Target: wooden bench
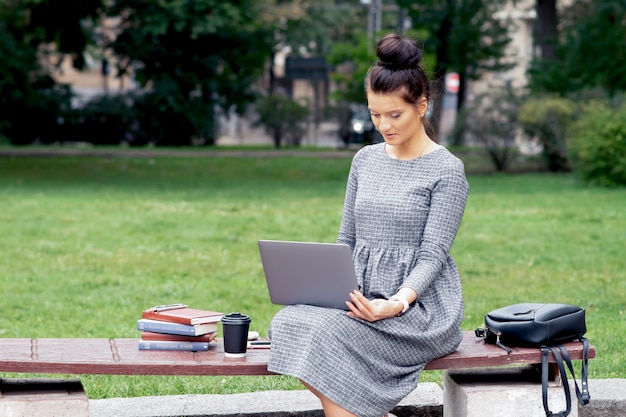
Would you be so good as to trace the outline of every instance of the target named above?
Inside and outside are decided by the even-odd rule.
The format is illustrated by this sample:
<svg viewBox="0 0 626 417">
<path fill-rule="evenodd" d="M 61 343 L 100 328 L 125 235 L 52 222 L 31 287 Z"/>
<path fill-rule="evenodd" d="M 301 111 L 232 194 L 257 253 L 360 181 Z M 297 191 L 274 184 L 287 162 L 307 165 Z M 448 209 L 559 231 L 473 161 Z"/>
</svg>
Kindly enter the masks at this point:
<svg viewBox="0 0 626 417">
<path fill-rule="evenodd" d="M 155 375 L 272 375 L 267 369 L 269 349 L 249 349 L 245 358 L 228 358 L 224 356 L 222 340 L 218 339 L 208 351 L 195 352 L 173 351 L 139 351 L 137 339 L 128 338 L 114 339 L 99 338 L 55 339 L 4 338 L 0 340 L 0 372 L 54 374 Z M 485 343 L 471 332 L 464 332 L 464 338 L 456 352 L 434 360 L 426 366 L 426 370 L 442 370 L 493 367 L 521 364 L 541 364 L 541 351 L 535 348 L 513 348 L 511 355 L 495 345 Z M 577 341 L 565 344 L 573 360 L 582 358 L 582 344 Z M 595 358 L 595 348 L 591 345 L 588 358 Z"/>
<path fill-rule="evenodd" d="M 267 369 L 269 349 L 249 349 L 246 358 L 228 358 L 224 356 L 222 339 L 213 344 L 209 351 L 196 352 L 174 351 L 147 351 L 138 349 L 138 339 L 130 338 L 111 339 L 101 338 L 56 339 L 52 338 L 33 339 L 25 338 L 0 338 L 0 372 L 40 374 L 63 374 L 150 375 L 222 376 L 273 375 Z M 462 343 L 454 353 L 434 360 L 427 364 L 426 370 L 455 370 L 475 368 L 502 367 L 512 365 L 537 365 L 541 363 L 541 351 L 536 348 L 514 348 L 511 354 L 494 345 L 485 343 L 471 332 L 465 332 Z M 573 361 L 582 359 L 582 343 L 572 342 L 566 345 Z M 595 357 L 595 349 L 592 345 L 589 352 L 589 359 Z"/>
</svg>

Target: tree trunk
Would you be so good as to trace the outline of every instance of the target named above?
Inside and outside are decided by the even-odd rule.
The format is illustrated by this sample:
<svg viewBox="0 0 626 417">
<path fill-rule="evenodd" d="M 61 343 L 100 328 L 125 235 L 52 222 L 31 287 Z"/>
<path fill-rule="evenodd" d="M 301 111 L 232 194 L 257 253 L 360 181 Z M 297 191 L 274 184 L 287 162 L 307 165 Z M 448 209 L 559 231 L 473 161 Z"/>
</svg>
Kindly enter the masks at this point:
<svg viewBox="0 0 626 417">
<path fill-rule="evenodd" d="M 436 63 L 434 75 L 435 98 L 433 105 L 431 118 L 433 127 L 435 131 L 435 135 L 438 137 L 441 130 L 441 118 L 443 110 L 443 96 L 445 93 L 445 78 L 449 61 L 448 54 L 448 41 L 452 26 L 449 13 L 443 20 L 437 32 L 437 38 L 439 42 L 436 53 Z M 448 6 L 449 11 L 452 6 Z"/>
<path fill-rule="evenodd" d="M 558 33 L 557 25 L 558 21 L 557 19 L 556 0 L 537 0 L 536 8 L 537 16 L 534 29 L 535 39 L 536 44 L 539 48 L 539 58 L 545 60 L 551 60 L 556 59 L 556 44 Z"/>
<path fill-rule="evenodd" d="M 280 149 L 281 148 L 282 138 L 282 131 L 279 127 L 278 129 L 274 130 L 273 135 L 274 146 L 276 149 Z"/>
<path fill-rule="evenodd" d="M 457 101 L 456 106 L 457 114 L 459 114 L 463 108 L 466 94 L 467 84 L 467 77 L 465 71 L 459 71 L 459 88 L 457 94 Z"/>
<path fill-rule="evenodd" d="M 437 65 L 434 75 L 433 87 L 434 93 L 430 96 L 433 98 L 432 103 L 432 109 L 430 119 L 430 123 L 434 131 L 435 137 L 430 138 L 439 143 L 439 133 L 441 130 L 441 121 L 443 110 L 443 97 L 445 93 L 445 77 L 446 69 L 438 66 Z"/>
<path fill-rule="evenodd" d="M 274 67 L 275 53 L 272 51 L 269 58 L 268 73 L 268 79 L 269 87 L 268 85 L 269 94 L 270 96 L 273 92 L 274 94 L 275 86 L 275 81 L 276 77 L 275 76 Z"/>
</svg>

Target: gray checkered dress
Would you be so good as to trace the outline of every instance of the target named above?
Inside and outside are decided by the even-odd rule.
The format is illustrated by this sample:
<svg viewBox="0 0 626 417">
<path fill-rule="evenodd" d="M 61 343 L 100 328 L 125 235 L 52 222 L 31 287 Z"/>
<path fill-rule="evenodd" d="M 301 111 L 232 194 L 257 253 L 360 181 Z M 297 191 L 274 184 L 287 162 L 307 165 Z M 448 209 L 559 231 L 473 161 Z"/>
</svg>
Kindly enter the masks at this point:
<svg viewBox="0 0 626 417">
<path fill-rule="evenodd" d="M 354 156 L 348 180 L 342 222 L 337 241 L 351 245 L 357 274 L 364 295 L 369 298 L 389 298 L 401 287 L 410 287 L 419 294 L 418 302 L 403 315 L 371 323 L 347 316 L 345 311 L 304 305 L 288 306 L 277 313 L 270 325 L 271 348 L 268 369 L 272 372 L 294 376 L 304 381 L 336 403 L 359 416 L 381 417 L 417 386 L 419 373 L 428 361 L 454 351 L 462 337 L 460 326 L 464 310 L 460 277 L 449 252 L 462 218 L 469 189 L 461 161 L 444 148 L 413 160 L 397 160 L 387 157 L 383 143 L 364 147 Z"/>
</svg>

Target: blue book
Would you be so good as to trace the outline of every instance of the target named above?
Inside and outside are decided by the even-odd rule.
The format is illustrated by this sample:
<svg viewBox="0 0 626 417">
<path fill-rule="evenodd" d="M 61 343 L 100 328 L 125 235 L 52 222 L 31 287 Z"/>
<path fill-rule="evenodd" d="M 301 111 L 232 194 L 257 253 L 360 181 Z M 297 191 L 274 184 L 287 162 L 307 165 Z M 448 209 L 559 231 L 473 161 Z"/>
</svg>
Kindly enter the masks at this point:
<svg viewBox="0 0 626 417">
<path fill-rule="evenodd" d="M 198 336 L 218 331 L 218 327 L 217 323 L 208 323 L 196 325 L 187 325 L 176 323 L 159 321 L 148 319 L 139 319 L 137 323 L 137 329 L 141 331 L 170 334 L 194 336 Z"/>
<path fill-rule="evenodd" d="M 178 351 L 209 351 L 209 342 L 195 342 L 173 341 L 165 341 L 143 340 L 139 340 L 139 350 L 171 350 Z"/>
</svg>

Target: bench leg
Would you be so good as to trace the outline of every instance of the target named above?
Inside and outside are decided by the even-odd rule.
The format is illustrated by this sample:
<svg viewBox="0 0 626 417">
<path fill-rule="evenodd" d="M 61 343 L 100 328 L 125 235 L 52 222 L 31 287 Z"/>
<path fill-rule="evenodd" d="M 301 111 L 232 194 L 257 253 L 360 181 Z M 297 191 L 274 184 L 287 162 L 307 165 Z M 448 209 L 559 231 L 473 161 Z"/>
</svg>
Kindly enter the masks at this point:
<svg viewBox="0 0 626 417">
<path fill-rule="evenodd" d="M 89 404 L 80 380 L 46 379 L 0 379 L 0 416 L 25 417 L 89 417 Z"/>
<path fill-rule="evenodd" d="M 444 396 L 443 417 L 545 417 L 542 400 L 541 373 L 536 367 L 516 367 L 512 368 L 481 369 L 475 370 L 453 370 L 444 372 L 443 391 Z M 559 381 L 551 380 L 548 389 L 548 394 L 550 409 L 555 413 L 566 409 L 563 388 Z M 572 410 L 568 417 L 578 417 L 578 409 L 575 392 L 572 392 Z"/>
</svg>

